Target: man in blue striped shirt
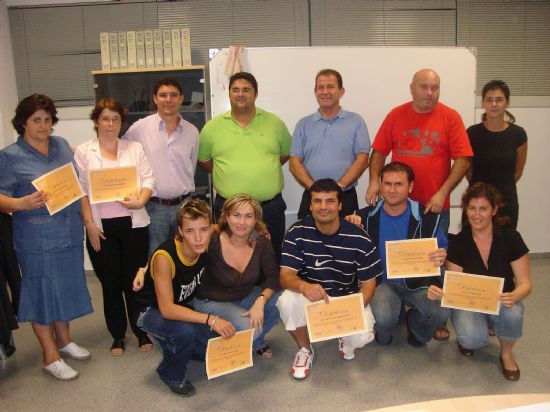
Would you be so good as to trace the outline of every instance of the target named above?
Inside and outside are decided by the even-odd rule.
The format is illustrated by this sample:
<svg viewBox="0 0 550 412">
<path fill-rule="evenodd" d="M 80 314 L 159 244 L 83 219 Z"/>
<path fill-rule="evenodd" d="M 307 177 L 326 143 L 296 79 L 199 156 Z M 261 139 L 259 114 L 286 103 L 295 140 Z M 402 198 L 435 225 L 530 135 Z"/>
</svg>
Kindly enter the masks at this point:
<svg viewBox="0 0 550 412">
<path fill-rule="evenodd" d="M 311 215 L 295 223 L 287 232 L 282 251 L 280 277 L 281 285 L 285 290 L 277 304 L 282 321 L 297 343 L 299 348 L 290 374 L 297 380 L 305 379 L 308 375 L 314 358 L 314 352 L 308 336 L 304 306 L 308 303 L 323 300 L 328 301 L 330 297 L 344 296 L 358 292 L 363 294 L 367 324 L 367 332 L 339 338 L 340 357 L 348 361 L 355 358 L 355 349 L 363 347 L 374 339 L 374 318 L 368 304 L 373 296 L 377 278 L 383 271 L 376 248 L 364 230 L 340 218 L 342 191 L 338 184 L 332 179 L 319 179 L 311 187 Z"/>
</svg>

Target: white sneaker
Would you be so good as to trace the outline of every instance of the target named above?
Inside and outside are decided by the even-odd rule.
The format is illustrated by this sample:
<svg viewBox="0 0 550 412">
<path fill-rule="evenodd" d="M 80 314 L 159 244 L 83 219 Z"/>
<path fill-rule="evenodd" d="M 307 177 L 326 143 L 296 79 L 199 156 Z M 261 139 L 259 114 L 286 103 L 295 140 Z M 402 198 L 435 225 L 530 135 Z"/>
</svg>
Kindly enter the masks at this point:
<svg viewBox="0 0 550 412">
<path fill-rule="evenodd" d="M 338 338 L 339 351 L 339 355 L 341 359 L 347 360 L 351 360 L 355 359 L 355 348 L 352 346 L 346 345 L 346 344 L 343 339 L 344 338 Z"/>
<path fill-rule="evenodd" d="M 85 360 L 90 359 L 91 355 L 89 351 L 73 342 L 72 342 L 62 348 L 58 349 L 59 353 L 65 358 L 76 360 Z"/>
<path fill-rule="evenodd" d="M 54 362 L 46 366 L 42 366 L 43 372 L 51 375 L 55 378 L 60 380 L 64 380 L 64 381 L 76 379 L 78 377 L 79 373 L 70 366 L 62 359 Z"/>
<path fill-rule="evenodd" d="M 308 377 L 311 369 L 313 365 L 314 353 L 313 348 L 311 348 L 311 351 L 303 347 L 298 350 L 296 354 L 293 366 L 292 365 L 291 373 L 292 377 L 298 380 L 302 380 Z"/>
</svg>

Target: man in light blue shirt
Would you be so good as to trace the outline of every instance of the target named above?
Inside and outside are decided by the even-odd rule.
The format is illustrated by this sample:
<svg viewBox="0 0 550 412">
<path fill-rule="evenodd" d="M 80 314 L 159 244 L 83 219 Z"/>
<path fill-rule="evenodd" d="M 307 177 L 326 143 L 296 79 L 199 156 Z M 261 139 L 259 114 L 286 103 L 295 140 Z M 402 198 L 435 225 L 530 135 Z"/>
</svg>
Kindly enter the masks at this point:
<svg viewBox="0 0 550 412">
<path fill-rule="evenodd" d="M 318 111 L 301 119 L 297 124 L 293 135 L 289 167 L 291 172 L 299 183 L 305 188 L 297 217 L 301 219 L 310 214 L 310 197 L 309 189 L 316 179 L 330 178 L 336 181 L 343 191 L 341 215 L 351 214 L 358 207 L 357 196 L 355 189 L 358 180 L 368 166 L 368 158 L 370 147 L 370 140 L 366 124 L 359 114 L 344 110 L 340 105 L 340 99 L 344 96 L 345 91 L 340 73 L 332 69 L 323 69 L 316 76 L 314 92 L 319 106 Z"/>
</svg>

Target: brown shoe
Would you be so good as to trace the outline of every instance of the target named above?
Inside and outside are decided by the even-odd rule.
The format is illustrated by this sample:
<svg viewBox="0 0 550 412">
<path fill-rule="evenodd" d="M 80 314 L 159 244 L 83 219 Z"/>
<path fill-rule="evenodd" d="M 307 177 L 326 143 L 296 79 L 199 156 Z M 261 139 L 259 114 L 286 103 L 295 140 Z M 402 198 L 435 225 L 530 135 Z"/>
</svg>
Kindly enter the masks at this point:
<svg viewBox="0 0 550 412">
<path fill-rule="evenodd" d="M 468 357 L 472 357 L 474 354 L 474 350 L 465 348 L 458 342 L 457 343 L 458 349 L 460 353 L 464 356 Z"/>
<path fill-rule="evenodd" d="M 519 367 L 516 362 L 516 364 L 517 370 L 510 370 L 505 368 L 504 365 L 502 358 L 499 355 L 499 359 L 502 370 L 502 373 L 505 378 L 506 379 L 510 381 L 518 381 L 520 378 L 520 371 Z"/>
<path fill-rule="evenodd" d="M 434 339 L 438 341 L 446 341 L 448 340 L 450 336 L 450 332 L 447 326 L 439 326 L 434 333 L 433 338 Z"/>
</svg>

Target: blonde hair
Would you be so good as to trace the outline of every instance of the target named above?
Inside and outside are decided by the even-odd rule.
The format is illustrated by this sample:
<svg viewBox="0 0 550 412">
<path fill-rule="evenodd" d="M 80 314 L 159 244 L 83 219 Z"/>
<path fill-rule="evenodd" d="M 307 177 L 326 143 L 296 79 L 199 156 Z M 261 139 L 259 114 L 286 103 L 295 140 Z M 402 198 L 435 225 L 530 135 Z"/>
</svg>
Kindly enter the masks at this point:
<svg viewBox="0 0 550 412">
<path fill-rule="evenodd" d="M 178 212 L 178 220 L 177 218 L 178 227 L 181 228 L 183 224 L 183 220 L 186 218 L 190 220 L 196 220 L 200 218 L 207 219 L 210 225 L 212 222 L 212 216 L 211 211 L 208 205 L 205 201 L 198 199 L 194 199 L 183 204 Z M 179 232 L 176 234 L 176 238 L 179 242 L 183 240 Z"/>
<path fill-rule="evenodd" d="M 246 205 L 250 205 L 254 212 L 256 220 L 254 227 L 249 236 L 248 242 L 251 247 L 255 247 L 259 235 L 261 236 L 268 231 L 263 219 L 263 214 L 260 203 L 253 197 L 245 194 L 238 194 L 226 200 L 223 205 L 221 212 L 221 215 L 218 221 L 218 225 L 220 232 L 226 232 L 231 237 L 232 233 L 227 220 L 229 215 L 235 210 Z"/>
</svg>

